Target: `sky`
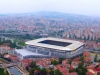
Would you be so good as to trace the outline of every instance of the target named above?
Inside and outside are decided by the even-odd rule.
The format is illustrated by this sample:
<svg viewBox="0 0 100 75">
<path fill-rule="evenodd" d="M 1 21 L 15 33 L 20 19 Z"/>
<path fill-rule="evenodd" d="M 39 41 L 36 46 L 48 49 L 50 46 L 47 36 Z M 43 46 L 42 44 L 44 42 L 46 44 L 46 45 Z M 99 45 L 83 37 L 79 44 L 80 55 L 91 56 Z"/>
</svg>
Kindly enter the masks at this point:
<svg viewBox="0 0 100 75">
<path fill-rule="evenodd" d="M 34 12 L 47 11 L 53 11 L 67 13 L 79 14 L 84 15 L 100 16 L 100 0 L 0 0 L 0 14 L 15 13 L 30 13 Z"/>
</svg>

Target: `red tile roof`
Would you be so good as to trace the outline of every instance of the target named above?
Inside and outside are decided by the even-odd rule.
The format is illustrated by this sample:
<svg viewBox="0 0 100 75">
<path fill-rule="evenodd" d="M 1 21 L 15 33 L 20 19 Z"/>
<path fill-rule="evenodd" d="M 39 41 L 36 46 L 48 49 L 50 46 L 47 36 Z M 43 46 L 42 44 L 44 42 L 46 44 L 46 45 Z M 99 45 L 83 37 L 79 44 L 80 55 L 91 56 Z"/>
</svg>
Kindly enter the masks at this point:
<svg viewBox="0 0 100 75">
<path fill-rule="evenodd" d="M 95 75 L 93 73 L 89 72 L 87 72 L 86 75 Z"/>
<path fill-rule="evenodd" d="M 100 67 L 96 68 L 92 69 L 95 71 L 100 71 Z"/>
<path fill-rule="evenodd" d="M 62 72 L 63 75 L 66 75 L 70 73 L 67 71 Z"/>
<path fill-rule="evenodd" d="M 98 62 L 99 67 L 100 66 L 100 62 Z"/>
<path fill-rule="evenodd" d="M 84 57 L 88 57 L 90 54 L 91 53 L 87 51 L 85 52 L 84 53 Z"/>
<path fill-rule="evenodd" d="M 10 55 L 10 59 L 14 61 L 14 60 L 18 60 L 18 57 L 14 55 Z"/>
<path fill-rule="evenodd" d="M 4 58 L 10 58 L 12 60 L 18 60 L 18 57 L 14 55 L 6 54 L 5 53 Z"/>
<path fill-rule="evenodd" d="M 72 72 L 68 74 L 66 75 L 78 75 L 77 72 Z"/>
<path fill-rule="evenodd" d="M 0 47 L 8 47 L 10 46 L 4 45 L 0 45 Z"/>
<path fill-rule="evenodd" d="M 11 49 L 7 49 L 10 50 L 14 50 L 14 48 L 9 48 Z"/>
<path fill-rule="evenodd" d="M 39 62 L 38 60 L 36 64 L 39 65 L 46 67 L 47 65 L 47 63 L 45 61 L 41 60 L 39 60 Z"/>
<path fill-rule="evenodd" d="M 68 71 L 67 67 L 63 65 L 56 65 L 55 68 L 59 70 L 61 72 L 63 72 Z"/>
<path fill-rule="evenodd" d="M 97 65 L 90 65 L 85 68 L 89 69 L 92 69 Z"/>
<path fill-rule="evenodd" d="M 30 66 L 31 62 L 33 62 L 33 60 L 31 59 L 23 59 L 22 62 L 25 66 Z"/>
<path fill-rule="evenodd" d="M 100 43 L 99 44 L 95 44 L 92 46 L 99 47 L 100 47 Z"/>
<path fill-rule="evenodd" d="M 3 45 L 9 46 L 11 44 L 9 43 L 4 43 Z"/>
<path fill-rule="evenodd" d="M 74 70 L 74 66 L 77 66 L 73 64 L 70 66 L 70 70 Z"/>
<path fill-rule="evenodd" d="M 87 61 L 91 61 L 91 58 L 89 57 L 84 57 L 84 60 Z"/>
<path fill-rule="evenodd" d="M 46 58 L 42 60 L 44 61 L 48 64 L 51 64 L 51 59 L 50 58 Z"/>
<path fill-rule="evenodd" d="M 68 63 L 69 61 L 70 60 L 66 59 L 62 61 L 63 66 L 64 65 Z"/>
</svg>

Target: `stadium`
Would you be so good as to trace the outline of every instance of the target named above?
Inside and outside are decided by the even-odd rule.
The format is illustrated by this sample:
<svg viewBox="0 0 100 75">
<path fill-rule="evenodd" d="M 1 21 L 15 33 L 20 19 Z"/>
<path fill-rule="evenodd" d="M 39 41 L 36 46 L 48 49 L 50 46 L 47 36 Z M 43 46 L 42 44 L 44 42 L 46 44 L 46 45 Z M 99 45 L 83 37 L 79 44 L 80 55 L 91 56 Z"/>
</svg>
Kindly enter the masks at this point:
<svg viewBox="0 0 100 75">
<path fill-rule="evenodd" d="M 41 38 L 29 41 L 25 42 L 27 46 L 27 51 L 31 52 L 31 54 L 34 53 L 38 54 L 37 55 L 37 56 L 42 55 L 44 57 L 62 57 L 69 58 L 75 55 L 78 55 L 80 51 L 84 48 L 84 43 L 78 41 L 72 40 L 63 39 L 57 38 L 48 37 L 46 38 Z M 22 56 L 24 52 L 19 52 Z M 30 52 L 29 54 L 30 58 L 32 55 L 30 55 Z M 17 54 L 18 52 L 18 50 L 16 50 Z M 28 57 L 28 53 L 27 56 L 25 57 Z M 34 55 L 33 56 L 34 58 Z"/>
</svg>

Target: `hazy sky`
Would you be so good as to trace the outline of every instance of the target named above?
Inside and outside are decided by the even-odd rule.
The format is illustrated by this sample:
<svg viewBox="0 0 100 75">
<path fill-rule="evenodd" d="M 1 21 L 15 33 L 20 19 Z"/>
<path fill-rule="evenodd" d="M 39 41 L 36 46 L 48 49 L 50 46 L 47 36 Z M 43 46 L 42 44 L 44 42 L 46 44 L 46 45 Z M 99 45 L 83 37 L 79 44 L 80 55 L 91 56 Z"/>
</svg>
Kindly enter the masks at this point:
<svg viewBox="0 0 100 75">
<path fill-rule="evenodd" d="M 0 13 L 27 13 L 31 12 L 46 11 L 54 11 L 67 13 L 82 14 L 87 15 L 91 15 L 100 16 L 100 0 L 0 0 Z"/>
</svg>

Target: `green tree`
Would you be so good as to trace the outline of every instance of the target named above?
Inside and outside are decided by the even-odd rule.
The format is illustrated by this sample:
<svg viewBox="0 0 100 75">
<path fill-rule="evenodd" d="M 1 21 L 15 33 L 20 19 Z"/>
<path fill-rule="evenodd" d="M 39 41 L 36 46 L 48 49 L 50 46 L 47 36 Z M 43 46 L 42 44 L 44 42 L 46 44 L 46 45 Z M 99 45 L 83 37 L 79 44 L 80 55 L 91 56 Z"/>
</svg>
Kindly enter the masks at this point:
<svg viewBox="0 0 100 75">
<path fill-rule="evenodd" d="M 78 66 L 79 69 L 82 69 L 84 64 L 82 63 L 81 62 Z"/>
<path fill-rule="evenodd" d="M 23 48 L 20 46 L 15 47 L 18 49 L 19 49 Z"/>
<path fill-rule="evenodd" d="M 65 58 L 59 58 L 59 64 L 61 64 L 64 59 L 65 61 Z"/>
<path fill-rule="evenodd" d="M 51 62 L 51 64 L 56 65 L 58 65 L 58 61 L 54 60 Z"/>
<path fill-rule="evenodd" d="M 2 68 L 0 68 L 0 75 L 9 75 L 8 71 L 4 72 L 4 69 Z"/>
<path fill-rule="evenodd" d="M 96 62 L 97 62 L 98 56 L 96 53 L 94 60 Z"/>
<path fill-rule="evenodd" d="M 84 57 L 85 56 L 82 56 L 81 55 L 80 59 L 83 63 Z"/>
<path fill-rule="evenodd" d="M 40 71 L 41 75 L 47 75 L 47 70 L 44 68 Z"/>
<path fill-rule="evenodd" d="M 34 75 L 34 70 L 32 68 L 29 72 L 29 75 Z"/>
<path fill-rule="evenodd" d="M 17 43 L 10 43 L 10 47 L 13 48 L 17 47 L 16 44 Z"/>
<path fill-rule="evenodd" d="M 51 70 L 50 73 L 50 75 L 54 75 L 54 70 Z"/>
<path fill-rule="evenodd" d="M 84 66 L 82 69 L 82 71 L 87 72 L 87 70 Z"/>
<path fill-rule="evenodd" d="M 69 64 L 71 65 L 73 59 L 69 59 Z"/>
<path fill-rule="evenodd" d="M 55 73 L 57 75 L 64 75 L 57 69 L 56 68 Z"/>
<path fill-rule="evenodd" d="M 2 40 L 1 42 L 0 40 L 0 45 L 3 44 Z"/>
<path fill-rule="evenodd" d="M 98 68 L 99 66 L 100 65 L 96 65 L 95 68 Z"/>
<path fill-rule="evenodd" d="M 40 67 L 35 67 L 37 68 L 33 68 L 36 70 L 41 70 Z"/>
<path fill-rule="evenodd" d="M 37 66 L 36 67 L 36 62 L 32 62 L 30 66 L 32 68 L 36 68 Z"/>
<path fill-rule="evenodd" d="M 87 70 L 85 66 L 84 68 L 84 64 L 82 63 L 80 64 L 79 65 L 77 69 L 76 67 L 76 73 L 77 71 L 78 75 L 86 75 Z"/>
<path fill-rule="evenodd" d="M 5 40 L 4 43 L 12 43 L 11 40 Z"/>
</svg>

